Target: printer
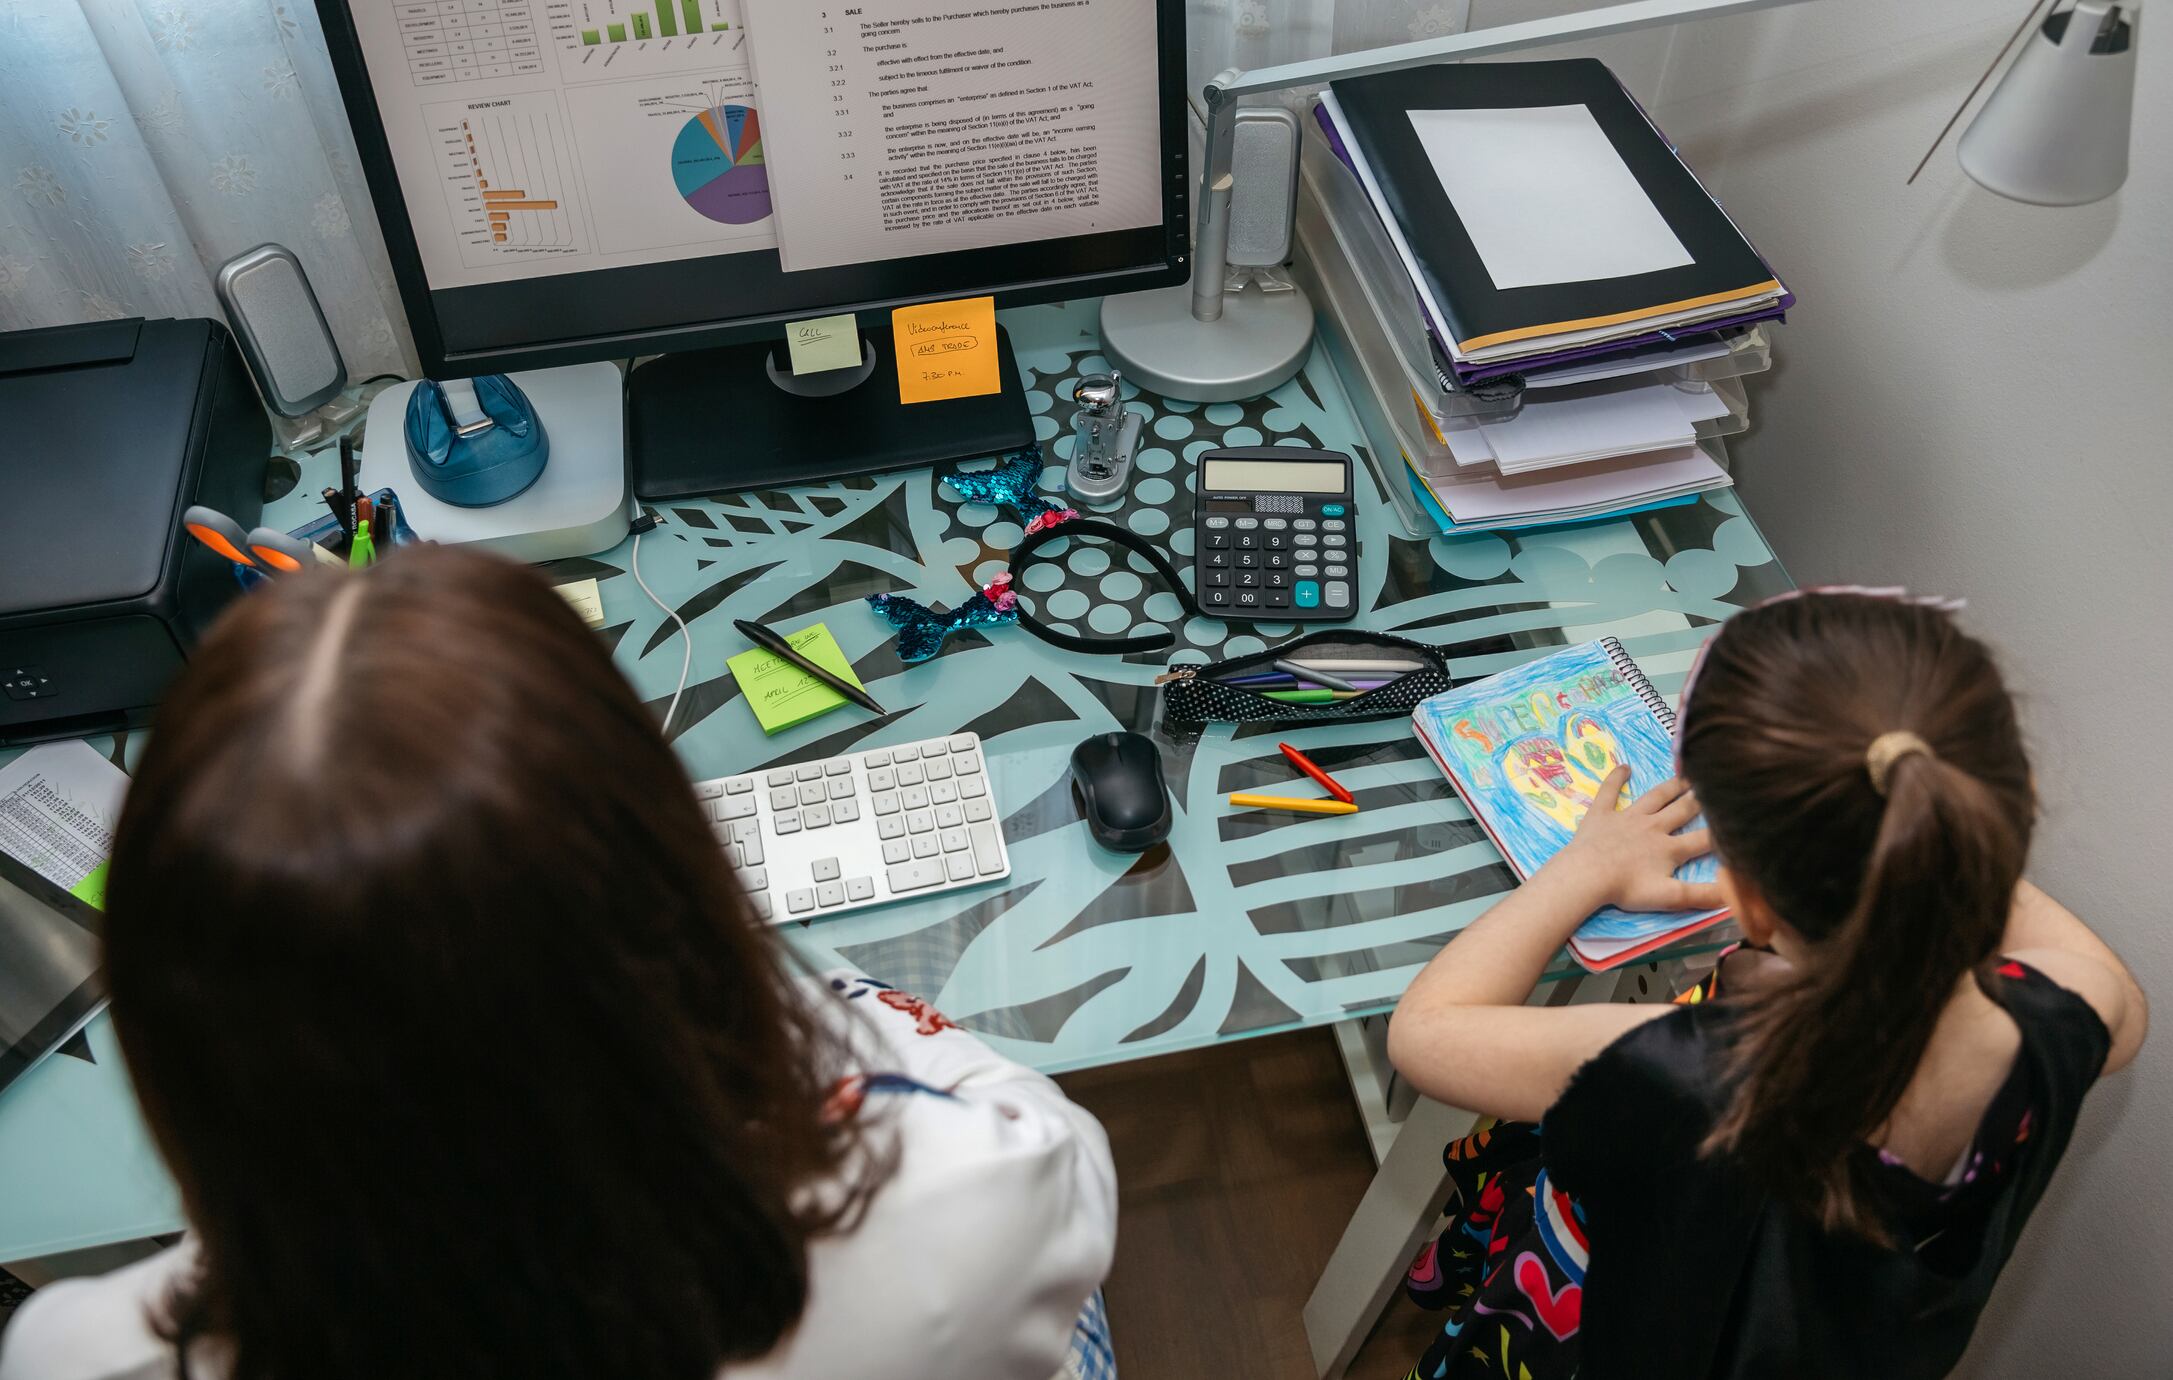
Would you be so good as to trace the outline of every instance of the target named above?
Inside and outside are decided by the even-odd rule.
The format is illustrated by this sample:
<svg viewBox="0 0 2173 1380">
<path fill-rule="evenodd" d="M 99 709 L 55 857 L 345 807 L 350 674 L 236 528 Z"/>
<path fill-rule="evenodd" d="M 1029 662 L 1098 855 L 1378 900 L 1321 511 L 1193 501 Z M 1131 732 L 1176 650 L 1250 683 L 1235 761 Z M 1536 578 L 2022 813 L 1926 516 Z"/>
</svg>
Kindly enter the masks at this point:
<svg viewBox="0 0 2173 1380">
<path fill-rule="evenodd" d="M 143 724 L 195 640 L 239 588 L 230 566 L 182 532 L 181 515 L 190 504 L 210 505 L 250 528 L 260 517 L 272 429 L 227 328 L 212 319 L 129 319 L 0 334 L 0 692 L 0 744 L 107 732 Z"/>
</svg>

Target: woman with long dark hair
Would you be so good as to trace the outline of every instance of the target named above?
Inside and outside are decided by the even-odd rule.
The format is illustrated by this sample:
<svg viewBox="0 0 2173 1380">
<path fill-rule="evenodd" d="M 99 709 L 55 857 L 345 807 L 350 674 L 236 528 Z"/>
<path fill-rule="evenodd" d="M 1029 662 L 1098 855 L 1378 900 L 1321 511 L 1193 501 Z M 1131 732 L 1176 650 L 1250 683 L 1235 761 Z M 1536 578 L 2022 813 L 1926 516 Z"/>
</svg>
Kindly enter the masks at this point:
<svg viewBox="0 0 2173 1380">
<path fill-rule="evenodd" d="M 191 1232 L 185 1244 L 108 1277 L 49 1287 L 23 1307 L 0 1353 L 3 1380 L 698 1380 L 845 1375 L 1050 1380 L 1112 1255 L 1114 1176 L 1101 1128 L 1045 1079 L 1002 1058 L 920 1002 L 856 974 L 805 975 L 752 914 L 678 762 L 592 632 L 532 572 L 485 555 L 418 547 L 360 575 L 311 572 L 239 601 L 171 691 L 128 797 L 113 861 L 107 944 L 113 1018 L 148 1125 L 180 1189 Z"/>
<path fill-rule="evenodd" d="M 1986 649 L 1935 607 L 1858 593 L 1808 593 L 1737 615 L 1711 642 L 1682 706 L 1679 780 L 1656 784 L 1618 813 L 1618 770 L 1563 853 L 1449 944 L 1411 987 L 1391 1022 L 1390 1057 L 1429 1096 L 1505 1119 L 1447 1150 L 1462 1196 L 1448 1229 L 1411 1269 L 1410 1291 L 1449 1316 L 1415 1376 L 1736 1378 L 1940 1377 L 1959 1359 L 1994 1282 L 2049 1181 L 2092 1082 L 2130 1062 L 2144 1037 L 2147 1003 L 2122 962 L 2075 917 L 2023 879 L 2036 801 L 2013 705 Z M 1748 943 L 1682 1005 L 1521 1005 L 1572 929 L 1606 902 L 1635 910 L 1731 906 Z M 1686 885 L 1673 869 L 1710 848 L 1723 864 L 1717 885 Z"/>
</svg>

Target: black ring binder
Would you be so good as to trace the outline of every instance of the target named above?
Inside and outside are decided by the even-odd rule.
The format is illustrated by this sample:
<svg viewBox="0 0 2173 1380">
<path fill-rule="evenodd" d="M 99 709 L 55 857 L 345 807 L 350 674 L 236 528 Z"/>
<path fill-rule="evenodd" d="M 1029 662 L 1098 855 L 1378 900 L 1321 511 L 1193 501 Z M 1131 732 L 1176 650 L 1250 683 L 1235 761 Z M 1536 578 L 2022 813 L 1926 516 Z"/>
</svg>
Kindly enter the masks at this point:
<svg viewBox="0 0 2173 1380">
<path fill-rule="evenodd" d="M 1599 639 L 1604 654 L 1615 669 L 1672 736 L 1676 731 L 1677 721 L 1675 712 L 1616 637 L 1608 636 Z"/>
</svg>

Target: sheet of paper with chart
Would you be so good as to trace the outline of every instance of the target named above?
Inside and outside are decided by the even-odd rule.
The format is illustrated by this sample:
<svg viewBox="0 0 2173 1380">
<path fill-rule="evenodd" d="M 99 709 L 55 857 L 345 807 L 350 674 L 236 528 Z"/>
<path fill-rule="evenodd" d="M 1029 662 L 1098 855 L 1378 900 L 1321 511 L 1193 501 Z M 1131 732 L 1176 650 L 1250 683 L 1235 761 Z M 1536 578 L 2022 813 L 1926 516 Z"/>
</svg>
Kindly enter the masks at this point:
<svg viewBox="0 0 2173 1380">
<path fill-rule="evenodd" d="M 108 860 L 129 777 L 79 739 L 32 748 L 0 768 L 0 848 L 55 885 L 103 910 Z"/>
<path fill-rule="evenodd" d="M 1156 0 L 867 0 L 743 0 L 755 37 L 755 72 L 765 116 L 783 268 L 794 271 L 1157 225 L 1161 218 L 1159 115 L 1151 35 L 1157 30 Z"/>
<path fill-rule="evenodd" d="M 352 10 L 429 284 L 434 290 L 776 247 L 765 161 L 764 123 L 753 95 L 748 32 L 737 0 L 355 0 Z"/>
</svg>

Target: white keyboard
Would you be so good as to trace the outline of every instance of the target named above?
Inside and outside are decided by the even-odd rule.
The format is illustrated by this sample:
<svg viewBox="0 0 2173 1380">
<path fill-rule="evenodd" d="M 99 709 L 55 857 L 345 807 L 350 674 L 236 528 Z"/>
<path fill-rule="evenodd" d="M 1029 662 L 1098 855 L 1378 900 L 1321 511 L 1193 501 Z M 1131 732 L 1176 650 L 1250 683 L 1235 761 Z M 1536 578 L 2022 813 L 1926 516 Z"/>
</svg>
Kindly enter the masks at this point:
<svg viewBox="0 0 2173 1380">
<path fill-rule="evenodd" d="M 695 783 L 694 788 L 762 920 L 777 923 L 800 921 L 1001 879 L 1011 872 L 978 735 L 967 733 Z"/>
</svg>

